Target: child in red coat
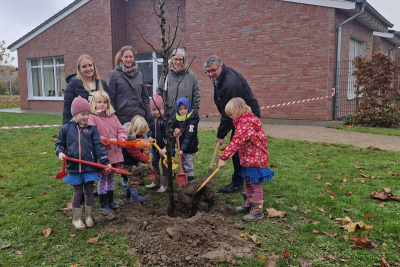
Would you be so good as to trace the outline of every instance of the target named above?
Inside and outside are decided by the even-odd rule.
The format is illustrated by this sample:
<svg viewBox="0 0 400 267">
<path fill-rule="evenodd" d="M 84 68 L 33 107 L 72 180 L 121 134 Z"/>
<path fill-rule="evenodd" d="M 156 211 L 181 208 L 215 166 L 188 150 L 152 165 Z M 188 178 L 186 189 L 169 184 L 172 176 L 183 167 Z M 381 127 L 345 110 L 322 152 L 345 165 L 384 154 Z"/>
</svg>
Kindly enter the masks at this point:
<svg viewBox="0 0 400 267">
<path fill-rule="evenodd" d="M 100 133 L 101 139 L 106 139 L 112 142 L 121 141 L 126 141 L 127 137 L 125 130 L 119 121 L 116 115 L 114 115 L 115 111 L 110 103 L 110 99 L 108 95 L 105 91 L 96 91 L 93 96 L 90 103 L 91 107 L 91 112 L 88 124 L 91 125 L 95 125 Z M 120 208 L 115 204 L 113 199 L 114 193 L 114 172 L 111 172 L 102 170 L 100 179 L 98 185 L 98 194 L 100 205 L 99 211 L 105 214 L 109 214 Z M 122 168 L 123 157 L 121 147 L 116 145 L 108 145 L 106 149 L 110 163 L 117 168 Z"/>
<path fill-rule="evenodd" d="M 235 133 L 229 144 L 226 148 L 224 152 L 220 157 L 218 168 L 224 168 L 227 159 L 237 151 L 239 152 L 239 156 L 242 169 L 242 175 L 245 179 L 245 193 L 243 193 L 244 201 L 241 206 L 237 207 L 236 211 L 240 213 L 250 213 L 242 218 L 246 221 L 255 221 L 263 218 L 263 197 L 262 182 L 270 180 L 274 177 L 274 172 L 268 168 L 269 158 L 267 138 L 263 130 L 260 120 L 251 112 L 251 108 L 247 106 L 244 100 L 240 98 L 233 98 L 227 104 L 224 111 L 233 119 L 233 123 L 235 127 Z"/>
</svg>

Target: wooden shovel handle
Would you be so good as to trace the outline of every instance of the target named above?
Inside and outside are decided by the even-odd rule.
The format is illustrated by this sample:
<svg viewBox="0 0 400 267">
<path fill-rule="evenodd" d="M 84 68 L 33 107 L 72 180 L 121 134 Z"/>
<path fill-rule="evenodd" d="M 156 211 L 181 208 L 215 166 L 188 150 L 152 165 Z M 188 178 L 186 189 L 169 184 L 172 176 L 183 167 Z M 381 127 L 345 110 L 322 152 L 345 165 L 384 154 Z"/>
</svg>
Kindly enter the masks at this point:
<svg viewBox="0 0 400 267">
<path fill-rule="evenodd" d="M 196 192 L 198 192 L 212 179 L 217 172 L 219 172 L 220 169 L 218 167 L 203 183 L 197 190 Z"/>
<path fill-rule="evenodd" d="M 211 170 L 215 167 L 214 166 L 216 159 L 217 153 L 218 155 L 219 148 L 221 144 L 220 142 L 217 142 L 212 158 L 209 168 L 209 170 Z"/>
</svg>

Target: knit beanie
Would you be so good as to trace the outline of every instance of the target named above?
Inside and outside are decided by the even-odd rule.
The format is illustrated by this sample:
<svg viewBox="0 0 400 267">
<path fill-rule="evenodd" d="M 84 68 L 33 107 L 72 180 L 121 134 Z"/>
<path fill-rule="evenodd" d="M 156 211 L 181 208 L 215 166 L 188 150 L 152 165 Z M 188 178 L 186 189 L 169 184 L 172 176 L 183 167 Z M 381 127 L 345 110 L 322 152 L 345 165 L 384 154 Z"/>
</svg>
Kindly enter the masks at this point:
<svg viewBox="0 0 400 267">
<path fill-rule="evenodd" d="M 182 104 L 188 109 L 188 113 L 190 113 L 192 111 L 191 106 L 188 99 L 184 97 L 182 97 L 178 99 L 176 103 L 176 109 L 178 114 L 181 115 L 179 114 L 179 110 L 178 108 L 180 104 Z"/>
<path fill-rule="evenodd" d="M 79 96 L 73 100 L 71 107 L 71 112 L 72 116 L 73 116 L 80 112 L 86 111 L 90 112 L 91 111 L 91 107 L 88 101 L 80 96 Z"/>
<path fill-rule="evenodd" d="M 164 105 L 162 97 L 158 94 L 155 94 L 151 100 L 150 98 L 150 109 L 164 109 Z"/>
</svg>

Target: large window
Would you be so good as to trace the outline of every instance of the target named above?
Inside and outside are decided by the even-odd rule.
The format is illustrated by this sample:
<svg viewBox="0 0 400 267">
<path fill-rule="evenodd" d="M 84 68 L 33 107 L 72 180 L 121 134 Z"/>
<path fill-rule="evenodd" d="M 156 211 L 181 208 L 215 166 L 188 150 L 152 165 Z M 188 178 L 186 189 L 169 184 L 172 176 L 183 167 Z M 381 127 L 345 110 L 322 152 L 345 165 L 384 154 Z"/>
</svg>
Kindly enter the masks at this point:
<svg viewBox="0 0 400 267">
<path fill-rule="evenodd" d="M 66 85 L 65 76 L 64 57 L 60 56 L 61 57 L 52 57 L 29 59 L 27 61 L 28 87 L 28 91 L 29 99 L 34 99 L 57 100 L 63 99 L 64 94 Z"/>
<path fill-rule="evenodd" d="M 364 52 L 366 48 L 366 42 L 353 38 L 351 38 L 350 41 L 349 63 L 348 87 L 347 98 L 349 100 L 353 99 L 356 97 L 355 90 L 358 89 L 354 86 L 356 81 L 356 77 L 352 74 L 354 70 L 354 67 L 351 61 L 356 57 L 362 55 L 363 55 Z"/>
<path fill-rule="evenodd" d="M 154 52 L 140 52 L 135 56 L 135 60 L 138 65 L 138 69 L 143 73 L 147 88 L 149 89 L 149 93 L 155 94 L 158 84 L 160 78 L 162 73 L 162 63 L 163 59 L 157 53 L 153 51 Z"/>
</svg>

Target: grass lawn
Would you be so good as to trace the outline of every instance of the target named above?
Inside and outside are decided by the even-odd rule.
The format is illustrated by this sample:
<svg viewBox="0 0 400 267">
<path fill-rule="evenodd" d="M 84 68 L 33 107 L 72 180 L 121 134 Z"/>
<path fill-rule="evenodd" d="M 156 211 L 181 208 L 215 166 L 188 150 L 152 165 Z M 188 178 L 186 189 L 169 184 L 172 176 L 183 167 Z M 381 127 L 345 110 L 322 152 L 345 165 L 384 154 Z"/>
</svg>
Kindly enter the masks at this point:
<svg viewBox="0 0 400 267">
<path fill-rule="evenodd" d="M 400 195 L 399 177 L 391 175 L 399 173 L 399 152 L 366 150 L 350 146 L 284 140 L 269 138 L 270 163 L 276 174 L 275 178 L 264 184 L 264 207 L 286 212 L 285 218 L 268 218 L 266 212 L 263 220 L 246 224 L 246 229 L 242 231 L 256 236 L 263 250 L 257 251 L 251 259 L 240 259 L 240 266 L 265 266 L 272 259 L 280 266 L 380 266 L 384 257 L 393 266 L 400 266 L 400 201 L 381 201 L 370 198 L 371 192 L 390 188 L 395 195 Z M 59 210 L 72 200 L 72 188 L 62 181 L 54 179 L 55 174 L 61 171 L 61 165 L 54 153 L 54 135 L 58 134 L 60 128 L 45 128 L 0 130 L 0 257 L 2 266 L 107 266 L 134 266 L 136 260 L 129 255 L 128 237 L 103 233 L 107 223 L 101 223 L 90 229 L 78 231 L 71 226 L 71 216 L 66 216 Z M 195 177 L 206 176 L 214 147 L 216 131 L 199 131 L 200 152 L 195 161 Z M 61 116 L 0 113 L 0 126 L 47 124 L 57 124 L 61 122 Z M 345 231 L 335 219 L 349 216 L 353 222 L 361 221 L 374 227 L 370 230 L 357 229 L 352 233 Z M 220 173 L 218 178 L 213 184 L 215 190 L 229 182 L 233 167 L 231 161 Z M 358 247 L 351 250 L 352 234 L 362 238 L 366 236 L 374 246 L 366 248 Z M 241 193 L 221 195 L 235 207 L 241 203 Z M 142 189 L 144 194 L 150 194 L 149 200 L 160 198 L 159 194 Z M 88 244 L 87 239 L 100 236 L 97 244 Z M 42 231 L 51 227 L 51 234 L 46 238 Z M 242 223 L 240 215 L 236 215 L 234 221 Z M 95 210 L 99 206 L 95 198 Z"/>
<path fill-rule="evenodd" d="M 341 130 L 352 131 L 364 133 L 380 134 L 383 135 L 400 136 L 400 129 L 390 128 L 367 127 L 363 127 L 344 125 L 339 125 L 337 126 L 327 126 L 327 128 L 333 128 Z"/>
</svg>

